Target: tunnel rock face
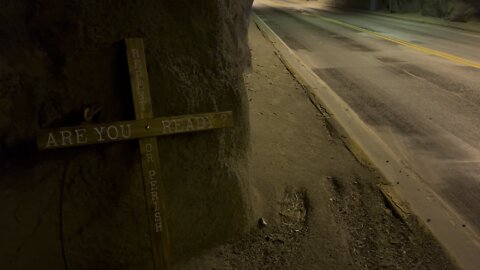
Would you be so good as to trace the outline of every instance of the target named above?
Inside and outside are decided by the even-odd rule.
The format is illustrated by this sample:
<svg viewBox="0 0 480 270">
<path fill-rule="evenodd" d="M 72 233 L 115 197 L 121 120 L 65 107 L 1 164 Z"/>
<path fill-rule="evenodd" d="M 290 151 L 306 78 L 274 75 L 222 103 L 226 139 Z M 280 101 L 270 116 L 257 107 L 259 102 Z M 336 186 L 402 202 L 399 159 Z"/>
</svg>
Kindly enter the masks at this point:
<svg viewBox="0 0 480 270">
<path fill-rule="evenodd" d="M 133 120 L 134 116 L 127 61 L 122 40 L 127 37 L 142 37 L 144 41 L 155 117 L 233 110 L 235 128 L 162 137 L 158 138 L 162 179 L 166 189 L 167 216 L 170 227 L 174 260 L 184 259 L 210 246 L 240 235 L 250 225 L 250 211 L 246 165 L 249 129 L 246 96 L 241 75 L 249 60 L 246 33 L 251 0 L 165 1 L 22 0 L 14 1 L 2 0 L 0 12 L 0 127 L 0 216 L 0 269 L 152 269 L 152 263 L 138 142 L 131 141 L 39 152 L 34 141 L 38 129 L 84 124 L 84 108 L 99 108 L 99 113 L 94 117 L 93 122 Z"/>
<path fill-rule="evenodd" d="M 336 6 L 344 6 L 375 10 L 387 10 L 394 13 L 418 12 L 426 16 L 438 17 L 453 21 L 465 22 L 480 14 L 480 5 L 478 1 L 474 0 L 340 0 L 336 1 L 324 0 L 319 0 L 319 2 L 324 2 Z"/>
<path fill-rule="evenodd" d="M 393 12 L 416 12 L 420 11 L 422 15 L 443 18 L 453 21 L 460 21 L 465 22 L 472 18 L 479 11 L 475 8 L 474 1 L 464 0 L 392 0 L 390 1 L 385 1 L 383 5 L 388 8 Z"/>
<path fill-rule="evenodd" d="M 441 17 L 451 21 L 465 22 L 471 19 L 479 11 L 475 9 L 472 1 L 460 0 L 437 0 L 435 1 L 432 0 L 421 3 L 421 11 L 423 15 L 438 17 Z"/>
</svg>

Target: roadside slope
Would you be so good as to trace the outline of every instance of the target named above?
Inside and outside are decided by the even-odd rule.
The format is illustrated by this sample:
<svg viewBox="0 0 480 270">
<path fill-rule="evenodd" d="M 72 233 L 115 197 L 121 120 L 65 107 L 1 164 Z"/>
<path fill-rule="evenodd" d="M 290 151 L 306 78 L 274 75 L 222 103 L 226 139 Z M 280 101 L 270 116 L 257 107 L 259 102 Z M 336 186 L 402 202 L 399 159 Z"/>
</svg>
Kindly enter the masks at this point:
<svg viewBox="0 0 480 270">
<path fill-rule="evenodd" d="M 274 48 L 252 23 L 250 30 L 250 44 L 253 56 L 253 72 L 245 77 L 250 104 L 251 137 L 250 176 L 254 193 L 252 199 L 253 210 L 258 219 L 262 218 L 268 224 L 252 229 L 250 235 L 237 242 L 214 249 L 181 265 L 177 265 L 177 269 L 337 269 L 455 269 L 438 244 L 417 225 L 414 218 L 401 219 L 399 211 L 385 198 L 380 189 L 383 180 L 377 172 L 361 164 L 349 151 L 326 119 L 327 115 L 313 105 L 302 86 L 295 80 L 276 55 Z"/>
</svg>

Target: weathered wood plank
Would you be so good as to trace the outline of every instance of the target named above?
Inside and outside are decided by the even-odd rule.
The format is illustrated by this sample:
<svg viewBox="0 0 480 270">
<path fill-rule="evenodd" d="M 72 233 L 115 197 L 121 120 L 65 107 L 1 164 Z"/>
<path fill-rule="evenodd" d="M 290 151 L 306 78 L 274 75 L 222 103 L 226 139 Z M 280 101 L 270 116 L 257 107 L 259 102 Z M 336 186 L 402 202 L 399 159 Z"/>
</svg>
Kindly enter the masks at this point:
<svg viewBox="0 0 480 270">
<path fill-rule="evenodd" d="M 154 269 L 158 270 L 162 269 L 167 270 L 171 269 L 170 254 L 170 241 L 167 221 L 165 219 L 166 208 L 164 203 L 165 193 L 163 186 L 163 182 L 159 179 L 160 167 L 157 141 L 157 137 L 150 137 L 139 140 L 140 151 L 141 155 L 145 194 L 148 218 L 149 222 L 152 251 L 154 265 Z"/>
<path fill-rule="evenodd" d="M 165 206 L 164 202 L 165 192 L 162 181 L 159 179 L 160 163 L 156 136 L 208 130 L 233 126 L 233 117 L 231 111 L 188 115 L 169 117 L 153 118 L 153 111 L 150 94 L 148 76 L 142 39 L 125 39 L 127 56 L 136 117 L 136 121 L 125 121 L 102 124 L 93 124 L 51 129 L 39 130 L 37 137 L 37 145 L 40 150 L 54 149 L 127 140 L 139 139 L 140 152 L 142 161 L 142 165 L 146 203 L 151 240 L 153 261 L 155 270 L 171 270 L 170 242 L 168 228 L 168 223 L 165 219 Z"/>
<path fill-rule="evenodd" d="M 132 90 L 136 119 L 148 119 L 153 118 L 153 110 L 151 102 L 149 81 L 144 51 L 143 39 L 137 38 L 129 38 L 125 40 L 127 51 L 127 58 L 129 67 L 130 79 Z"/>
<path fill-rule="evenodd" d="M 130 121 L 124 121 L 101 124 L 93 124 L 51 129 L 40 130 L 37 135 L 37 145 L 38 149 L 42 150 L 62 148 L 104 143 L 150 137 L 215 129 L 221 128 L 232 127 L 233 123 L 232 112 L 224 112 L 199 114 L 169 117 L 163 117 L 151 119 L 142 119 Z"/>
<path fill-rule="evenodd" d="M 159 178 L 160 168 L 160 164 L 156 137 L 139 139 L 140 151 L 142 158 L 142 164 L 146 202 L 147 212 L 149 218 L 149 222 L 153 261 L 155 270 L 171 270 L 170 237 L 168 227 L 168 222 L 165 218 L 165 206 L 164 199 L 166 193 L 164 189 L 163 183 Z M 153 118 L 153 109 L 151 105 L 151 100 L 148 76 L 144 50 L 143 40 L 138 38 L 130 38 L 125 40 L 126 46 L 132 92 L 134 102 L 135 112 L 137 120 L 149 119 Z M 164 121 L 156 123 L 148 122 L 143 124 L 143 129 L 148 131 L 154 129 L 165 131 L 166 127 Z"/>
</svg>

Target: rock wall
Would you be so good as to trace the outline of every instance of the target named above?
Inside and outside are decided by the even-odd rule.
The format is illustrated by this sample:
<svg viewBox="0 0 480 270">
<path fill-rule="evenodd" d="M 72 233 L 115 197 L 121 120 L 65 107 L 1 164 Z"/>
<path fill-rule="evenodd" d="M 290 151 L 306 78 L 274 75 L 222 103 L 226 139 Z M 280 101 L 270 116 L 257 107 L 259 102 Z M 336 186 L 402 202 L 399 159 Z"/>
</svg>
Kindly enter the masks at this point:
<svg viewBox="0 0 480 270">
<path fill-rule="evenodd" d="M 321 0 L 318 2 L 327 3 L 334 6 L 347 7 L 352 7 L 373 10 L 387 10 L 394 13 L 419 12 L 423 15 L 428 16 L 444 18 L 448 20 L 455 21 L 465 22 L 475 17 L 480 17 L 480 3 L 476 0 L 339 0 L 335 1 L 329 0 Z"/>
<path fill-rule="evenodd" d="M 436 17 L 444 18 L 448 20 L 455 21 L 466 22 L 479 13 L 479 8 L 478 3 L 473 0 L 383 0 L 383 6 L 393 12 L 421 12 L 422 15 Z"/>
<path fill-rule="evenodd" d="M 155 115 L 164 116 L 233 110 L 235 127 L 231 129 L 179 135 L 159 138 L 159 148 L 162 167 L 161 176 L 168 192 L 166 199 L 168 221 L 170 225 L 174 260 L 184 259 L 210 246 L 238 236 L 251 225 L 249 190 L 246 168 L 246 154 L 249 143 L 248 103 L 241 74 L 249 61 L 249 52 L 246 41 L 248 14 L 253 0 L 208 0 L 203 1 L 135 0 L 122 1 L 104 0 L 0 0 L 0 163 L 0 269 L 152 269 L 138 142 L 134 141 L 39 152 L 34 147 L 37 129 L 82 124 L 85 107 L 95 107 L 101 109 L 94 121 L 103 122 L 134 119 L 127 63 L 122 39 L 126 37 L 144 37 Z"/>
</svg>

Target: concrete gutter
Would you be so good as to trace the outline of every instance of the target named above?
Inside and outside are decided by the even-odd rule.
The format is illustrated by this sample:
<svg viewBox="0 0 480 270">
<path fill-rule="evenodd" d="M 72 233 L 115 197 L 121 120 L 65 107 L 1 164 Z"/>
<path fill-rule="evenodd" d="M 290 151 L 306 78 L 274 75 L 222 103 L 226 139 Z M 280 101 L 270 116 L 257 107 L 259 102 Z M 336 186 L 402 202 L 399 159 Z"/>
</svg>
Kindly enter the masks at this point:
<svg viewBox="0 0 480 270">
<path fill-rule="evenodd" d="M 480 270 L 480 238 L 453 210 L 436 195 L 408 165 L 405 161 L 400 158 L 369 126 L 362 121 L 356 113 L 287 46 L 257 15 L 253 14 L 252 19 L 265 36 L 273 43 L 277 54 L 289 70 L 308 92 L 313 102 L 328 111 L 328 120 L 340 134 L 347 146 L 357 158 L 365 164 L 379 170 L 388 182 L 388 188 L 381 190 L 388 190 L 387 196 L 397 204 L 408 204 L 408 208 L 412 210 L 418 218 L 419 223 L 425 226 L 433 234 L 461 268 L 467 270 Z"/>
</svg>

